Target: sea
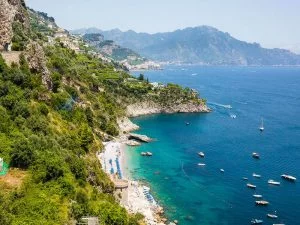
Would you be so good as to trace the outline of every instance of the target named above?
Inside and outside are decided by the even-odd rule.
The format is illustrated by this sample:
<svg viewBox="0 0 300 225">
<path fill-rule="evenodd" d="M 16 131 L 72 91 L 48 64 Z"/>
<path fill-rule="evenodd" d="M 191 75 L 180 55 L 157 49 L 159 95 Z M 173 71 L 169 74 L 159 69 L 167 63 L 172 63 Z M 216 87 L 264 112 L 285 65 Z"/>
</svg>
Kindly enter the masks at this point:
<svg viewBox="0 0 300 225">
<path fill-rule="evenodd" d="M 212 113 L 167 114 L 143 116 L 131 120 L 142 128 L 137 133 L 145 134 L 154 139 L 152 143 L 126 148 L 127 168 L 131 178 L 142 181 L 151 187 L 151 193 L 165 209 L 166 217 L 170 220 L 178 220 L 180 225 L 244 225 L 251 224 L 251 219 L 261 219 L 266 224 L 300 225 L 300 67 L 248 67 L 226 66 L 215 67 L 195 66 L 167 66 L 164 70 L 142 72 L 151 82 L 174 83 L 197 90 L 201 97 L 205 98 Z M 253 194 L 263 195 L 262 199 L 269 202 L 269 206 L 256 206 Z M 291 174 L 299 179 L 294 183 L 282 179 L 280 174 Z M 153 157 L 143 157 L 139 154 L 144 151 L 149 151 L 153 153 Z M 272 186 L 267 183 L 269 179 L 281 182 L 280 186 Z M 266 213 L 276 214 L 278 219 L 267 218 Z M 246 187 L 247 182 L 257 186 L 255 190 Z M 260 160 L 252 158 L 253 152 L 259 153 Z M 264 128 L 263 132 L 258 131 L 263 118 Z M 206 157 L 200 158 L 197 153 L 203 151 Z M 260 174 L 261 178 L 253 178 L 253 173 Z M 204 163 L 206 166 L 199 166 L 198 163 Z M 247 177 L 248 181 L 241 179 Z M 223 174 L 220 169 L 224 170 Z"/>
</svg>

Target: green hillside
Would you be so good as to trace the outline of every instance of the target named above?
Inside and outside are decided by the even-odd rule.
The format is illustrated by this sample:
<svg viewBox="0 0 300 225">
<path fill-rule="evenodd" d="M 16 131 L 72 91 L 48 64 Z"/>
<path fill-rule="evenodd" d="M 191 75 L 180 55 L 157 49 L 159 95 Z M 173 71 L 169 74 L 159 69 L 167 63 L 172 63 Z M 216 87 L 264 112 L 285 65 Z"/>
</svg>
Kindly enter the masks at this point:
<svg viewBox="0 0 300 225">
<path fill-rule="evenodd" d="M 145 100 L 151 100 L 163 104 L 170 104 L 171 100 L 177 99 L 176 103 L 190 101 L 196 104 L 206 104 L 192 90 L 174 85 L 168 85 L 159 89 L 154 89 L 152 85 L 141 77 L 137 79 L 123 71 L 115 68 L 113 64 L 104 62 L 97 58 L 84 52 L 76 52 L 65 45 L 69 37 L 63 42 L 58 38 L 54 39 L 53 36 L 57 30 L 54 20 L 46 15 L 32 11 L 28 11 L 22 15 L 24 20 L 15 20 L 11 25 L 13 29 L 12 45 L 20 54 L 19 63 L 12 63 L 9 67 L 0 54 L 0 155 L 11 168 L 7 175 L 0 177 L 0 225 L 12 225 L 42 224 L 44 225 L 75 224 L 82 216 L 91 215 L 99 217 L 101 224 L 114 225 L 130 225 L 139 224 L 142 215 L 130 215 L 120 205 L 113 195 L 114 186 L 102 169 L 96 154 L 103 149 L 102 141 L 108 140 L 120 133 L 116 120 L 126 115 L 125 107 L 129 104 Z"/>
</svg>

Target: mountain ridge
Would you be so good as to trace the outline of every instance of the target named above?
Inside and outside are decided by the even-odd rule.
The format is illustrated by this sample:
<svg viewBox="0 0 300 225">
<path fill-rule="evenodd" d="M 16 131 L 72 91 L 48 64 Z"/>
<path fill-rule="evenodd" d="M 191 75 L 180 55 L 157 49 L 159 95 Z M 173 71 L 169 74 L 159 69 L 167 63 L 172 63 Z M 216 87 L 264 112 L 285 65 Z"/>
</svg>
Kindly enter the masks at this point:
<svg viewBox="0 0 300 225">
<path fill-rule="evenodd" d="M 158 69 L 160 68 L 159 64 L 157 64 L 140 55 L 132 50 L 128 48 L 117 45 L 114 41 L 110 40 L 106 40 L 102 34 L 98 33 L 87 33 L 82 36 L 83 39 L 97 51 L 103 55 L 105 57 L 123 65 L 128 69 L 131 70 Z"/>
<path fill-rule="evenodd" d="M 211 26 L 198 26 L 196 27 L 190 27 L 169 32 L 163 32 L 152 34 L 142 32 L 140 33 L 130 30 L 124 32 L 119 29 L 104 31 L 96 28 L 84 29 L 72 31 L 71 33 L 96 31 L 104 35 L 105 38 L 115 41 L 119 45 L 133 50 L 145 57 L 156 61 L 178 63 L 194 64 L 213 65 L 300 65 L 300 56 L 288 50 L 277 48 L 270 49 L 261 47 L 257 42 L 251 43 L 239 40 L 233 37 L 227 32 L 223 32 Z"/>
</svg>

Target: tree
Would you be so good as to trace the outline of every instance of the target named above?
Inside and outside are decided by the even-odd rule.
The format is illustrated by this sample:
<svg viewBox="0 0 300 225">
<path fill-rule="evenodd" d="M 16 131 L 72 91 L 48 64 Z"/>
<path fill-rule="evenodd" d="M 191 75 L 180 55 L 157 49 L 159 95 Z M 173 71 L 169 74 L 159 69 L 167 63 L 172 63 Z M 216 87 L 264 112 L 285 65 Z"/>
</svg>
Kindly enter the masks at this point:
<svg viewBox="0 0 300 225">
<path fill-rule="evenodd" d="M 88 123 L 90 127 L 93 127 L 93 113 L 90 107 L 88 107 L 87 109 L 86 107 L 85 113 Z"/>
<path fill-rule="evenodd" d="M 81 146 L 86 152 L 88 152 L 88 148 L 89 146 L 93 141 L 93 136 L 92 132 L 88 126 L 87 125 L 83 125 L 80 130 L 79 133 L 80 140 Z"/>
<path fill-rule="evenodd" d="M 140 74 L 138 78 L 138 80 L 143 81 L 144 79 L 144 75 L 142 74 Z"/>
<path fill-rule="evenodd" d="M 8 68 L 1 54 L 0 55 L 0 73 L 2 73 L 7 72 Z"/>
<path fill-rule="evenodd" d="M 24 138 L 18 141 L 13 145 L 13 149 L 11 153 L 11 162 L 12 166 L 25 169 L 29 167 L 34 162 L 35 156 L 34 152 L 29 143 L 27 139 Z"/>
</svg>

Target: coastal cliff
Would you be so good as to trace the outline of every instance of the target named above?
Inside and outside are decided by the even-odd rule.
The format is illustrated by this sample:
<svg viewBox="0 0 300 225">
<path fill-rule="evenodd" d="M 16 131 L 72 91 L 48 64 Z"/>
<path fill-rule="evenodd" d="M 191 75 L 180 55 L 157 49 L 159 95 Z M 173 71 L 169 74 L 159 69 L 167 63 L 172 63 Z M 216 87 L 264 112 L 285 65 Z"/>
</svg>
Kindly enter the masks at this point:
<svg viewBox="0 0 300 225">
<path fill-rule="evenodd" d="M 101 59 L 92 51 L 87 52 L 81 47 L 87 44 L 78 37 L 74 37 L 55 24 L 54 18 L 48 17 L 46 13 L 38 12 L 27 8 L 22 0 L 0 0 L 0 41 L 1 45 L 0 64 L 0 125 L 0 158 L 14 169 L 0 179 L 0 203 L 0 225 L 20 224 L 24 221 L 28 224 L 72 224 L 81 223 L 84 216 L 92 215 L 101 219 L 101 223 L 108 225 L 122 224 L 127 225 L 137 225 L 144 224 L 143 216 L 136 212 L 128 211 L 119 204 L 119 200 L 115 195 L 117 187 L 103 170 L 105 165 L 100 164 L 97 155 L 102 152 L 108 139 L 116 139 L 121 133 L 132 139 L 128 143 L 132 145 L 140 144 L 135 140 L 146 140 L 145 137 L 126 133 L 139 128 L 126 117 L 153 113 L 198 112 L 207 111 L 205 100 L 194 90 L 173 84 L 152 84 L 141 76 L 137 78 L 127 73 L 115 64 Z M 10 176 L 17 180 L 18 186 L 10 182 Z M 12 56 L 16 62 L 10 63 Z M 9 49 L 7 45 L 11 45 L 13 51 Z M 6 31 L 8 35 L 1 35 Z M 12 194 L 17 197 L 11 198 Z"/>
<path fill-rule="evenodd" d="M 0 41 L 0 51 L 2 50 L 6 50 L 11 47 L 10 46 L 14 35 L 14 29 L 13 25 L 17 25 L 15 24 L 18 23 L 23 24 L 25 29 L 28 29 L 28 19 L 26 15 L 26 13 L 25 4 L 23 0 L 0 0 L 0 36 L 1 36 Z"/>
<path fill-rule="evenodd" d="M 166 105 L 161 105 L 152 101 L 145 101 L 133 104 L 127 106 L 126 111 L 128 116 L 131 117 L 135 117 L 145 115 L 164 113 L 168 114 L 173 113 L 195 113 L 199 112 L 206 113 L 210 112 L 210 109 L 206 106 L 208 105 L 198 103 L 198 104 L 193 102 L 183 103 L 165 106 Z"/>
</svg>

